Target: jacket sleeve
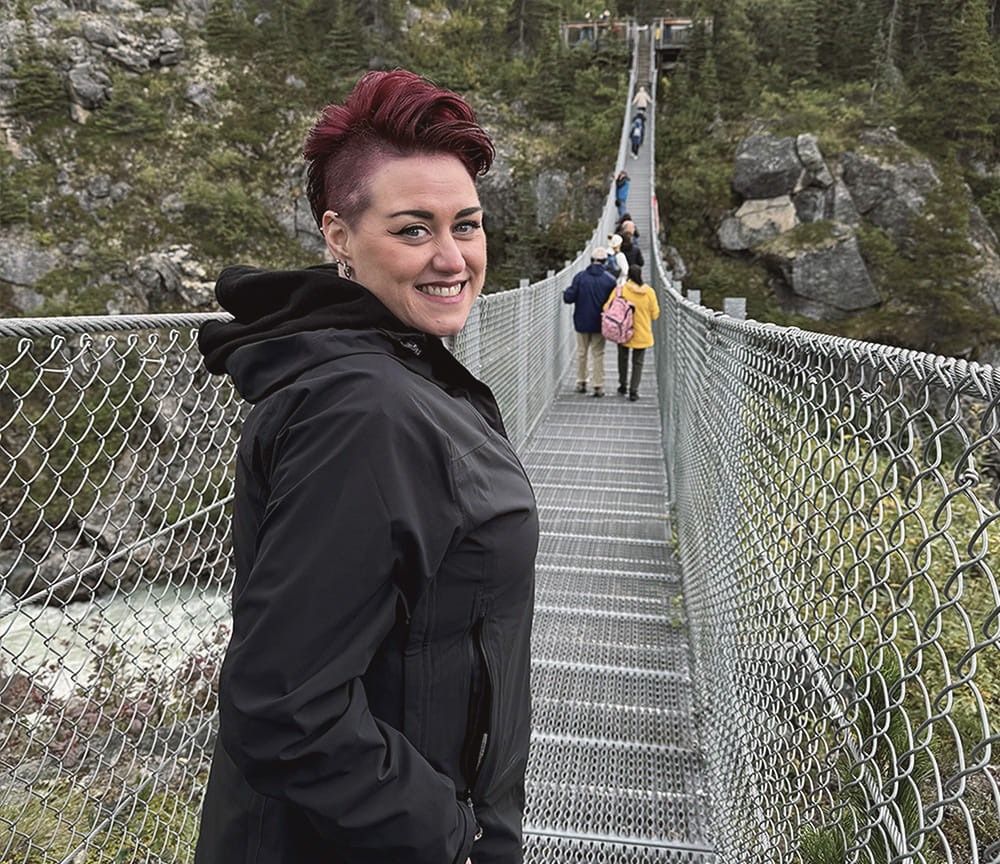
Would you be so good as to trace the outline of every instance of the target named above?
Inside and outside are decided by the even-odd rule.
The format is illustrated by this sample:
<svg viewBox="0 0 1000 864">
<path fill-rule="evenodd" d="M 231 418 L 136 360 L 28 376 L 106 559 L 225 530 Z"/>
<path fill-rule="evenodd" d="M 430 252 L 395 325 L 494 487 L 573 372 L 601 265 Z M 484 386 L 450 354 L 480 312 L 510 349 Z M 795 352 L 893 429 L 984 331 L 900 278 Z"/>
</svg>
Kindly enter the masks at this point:
<svg viewBox="0 0 1000 864">
<path fill-rule="evenodd" d="M 221 740 L 256 792 L 300 808 L 340 860 L 354 864 L 381 860 L 431 864 L 464 864 L 472 845 L 476 821 L 449 778 L 437 772 L 399 731 L 378 720 L 370 712 L 362 678 L 379 646 L 394 627 L 403 574 L 422 578 L 436 570 L 459 523 L 442 434 L 415 410 L 407 410 L 405 387 L 385 388 L 385 379 L 362 374 L 321 396 L 306 393 L 279 411 L 260 442 L 274 440 L 271 449 L 257 447 L 265 494 L 252 567 L 233 595 L 234 630 L 220 685 Z"/>
<path fill-rule="evenodd" d="M 637 255 L 637 262 L 640 266 L 644 266 L 644 257 L 640 248 L 636 245 L 634 247 L 636 251 Z"/>
<path fill-rule="evenodd" d="M 564 303 L 569 304 L 575 303 L 577 299 L 578 289 L 578 281 L 574 278 L 570 286 L 565 289 L 563 293 L 563 297 Z"/>
<path fill-rule="evenodd" d="M 655 289 L 650 288 L 649 293 L 651 300 L 651 311 L 650 315 L 652 321 L 658 318 L 660 314 L 660 309 Z"/>
</svg>

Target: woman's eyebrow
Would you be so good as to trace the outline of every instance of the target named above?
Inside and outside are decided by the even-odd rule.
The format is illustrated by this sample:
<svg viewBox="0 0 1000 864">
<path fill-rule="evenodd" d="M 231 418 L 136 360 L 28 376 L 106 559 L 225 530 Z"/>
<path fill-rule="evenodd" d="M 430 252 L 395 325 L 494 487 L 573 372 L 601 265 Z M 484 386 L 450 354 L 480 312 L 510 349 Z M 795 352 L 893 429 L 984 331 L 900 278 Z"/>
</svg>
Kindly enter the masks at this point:
<svg viewBox="0 0 1000 864">
<path fill-rule="evenodd" d="M 401 216 L 410 216 L 421 219 L 430 220 L 434 218 L 434 214 L 429 211 L 419 210 L 403 210 L 390 214 L 390 218 L 395 218 Z M 454 218 L 459 219 L 483 211 L 481 206 L 468 207 L 457 212 Z"/>
</svg>

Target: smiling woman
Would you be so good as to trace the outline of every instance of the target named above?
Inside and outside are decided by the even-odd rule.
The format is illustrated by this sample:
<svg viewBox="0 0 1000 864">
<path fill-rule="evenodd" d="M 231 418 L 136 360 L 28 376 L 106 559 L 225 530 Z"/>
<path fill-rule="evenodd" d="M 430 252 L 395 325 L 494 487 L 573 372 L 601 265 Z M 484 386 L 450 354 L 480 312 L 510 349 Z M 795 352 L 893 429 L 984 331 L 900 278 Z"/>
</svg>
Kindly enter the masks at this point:
<svg viewBox="0 0 1000 864">
<path fill-rule="evenodd" d="M 419 330 L 437 336 L 454 335 L 462 328 L 472 305 L 482 288 L 486 270 L 486 243 L 479 201 L 474 183 L 460 160 L 450 154 L 389 158 L 374 170 L 370 183 L 370 203 L 353 226 L 337 213 L 327 209 L 322 216 L 323 231 L 332 254 L 403 322 Z"/>
<path fill-rule="evenodd" d="M 465 101 L 408 71 L 365 75 L 343 105 L 328 106 L 304 144 L 313 213 L 336 263 L 280 273 L 235 265 L 222 271 L 215 294 L 235 320 L 204 325 L 198 340 L 210 372 L 227 373 L 252 405 L 239 443 L 233 525 L 236 574 L 232 600 L 233 632 L 220 679 L 220 729 L 203 808 L 196 864 L 350 864 L 368 860 L 418 864 L 519 864 L 529 726 L 529 650 L 538 523 L 533 491 L 508 440 L 492 393 L 455 360 L 438 338 L 459 332 L 485 282 L 486 243 L 475 179 L 492 164 L 493 146 Z"/>
</svg>

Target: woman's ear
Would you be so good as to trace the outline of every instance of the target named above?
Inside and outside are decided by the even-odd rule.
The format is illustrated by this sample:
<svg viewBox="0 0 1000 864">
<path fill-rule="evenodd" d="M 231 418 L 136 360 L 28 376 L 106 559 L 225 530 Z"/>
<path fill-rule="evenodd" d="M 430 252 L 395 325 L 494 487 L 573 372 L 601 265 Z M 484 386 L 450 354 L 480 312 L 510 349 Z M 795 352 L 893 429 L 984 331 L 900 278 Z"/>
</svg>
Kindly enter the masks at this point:
<svg viewBox="0 0 1000 864">
<path fill-rule="evenodd" d="M 322 216 L 322 231 L 327 246 L 335 260 L 343 261 L 349 260 L 349 234 L 346 224 L 340 216 L 340 214 L 327 209 Z"/>
</svg>

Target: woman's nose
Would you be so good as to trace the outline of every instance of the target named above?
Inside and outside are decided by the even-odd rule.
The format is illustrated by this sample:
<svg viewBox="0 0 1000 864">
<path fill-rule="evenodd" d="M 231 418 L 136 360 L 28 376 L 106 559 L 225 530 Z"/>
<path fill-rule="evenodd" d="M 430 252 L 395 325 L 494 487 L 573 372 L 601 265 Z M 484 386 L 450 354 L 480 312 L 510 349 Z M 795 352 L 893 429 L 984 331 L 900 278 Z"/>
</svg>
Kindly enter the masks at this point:
<svg viewBox="0 0 1000 864">
<path fill-rule="evenodd" d="M 434 263 L 435 267 L 443 272 L 459 272 L 465 268 L 465 259 L 459 244 L 450 233 L 438 242 Z"/>
</svg>

